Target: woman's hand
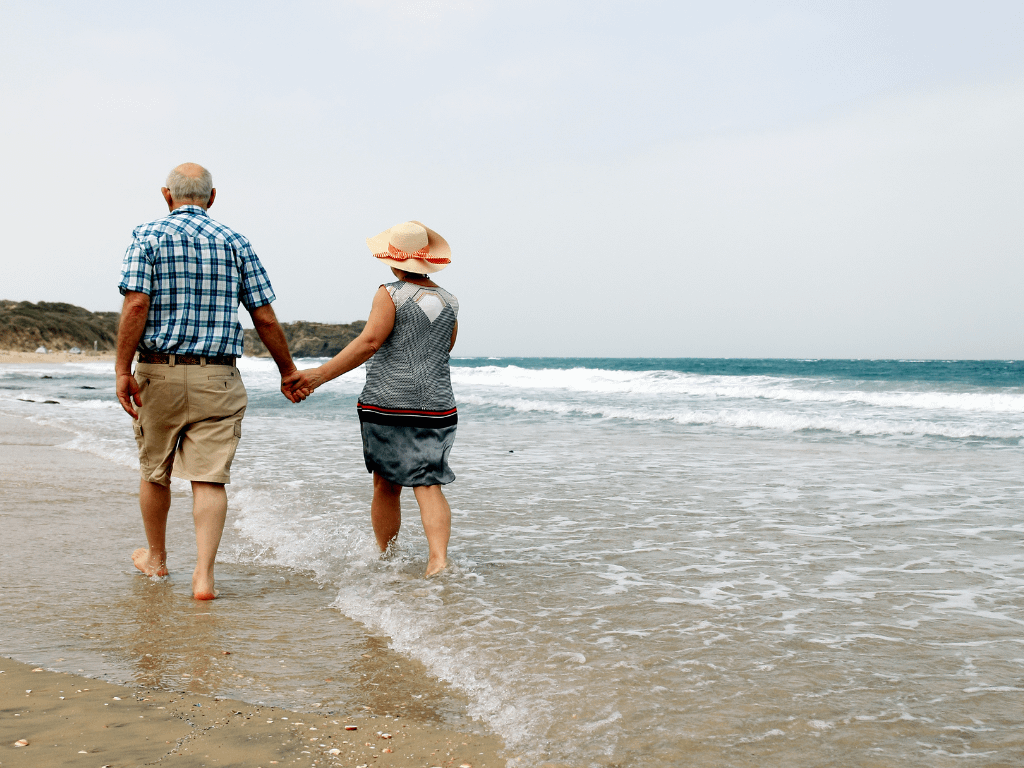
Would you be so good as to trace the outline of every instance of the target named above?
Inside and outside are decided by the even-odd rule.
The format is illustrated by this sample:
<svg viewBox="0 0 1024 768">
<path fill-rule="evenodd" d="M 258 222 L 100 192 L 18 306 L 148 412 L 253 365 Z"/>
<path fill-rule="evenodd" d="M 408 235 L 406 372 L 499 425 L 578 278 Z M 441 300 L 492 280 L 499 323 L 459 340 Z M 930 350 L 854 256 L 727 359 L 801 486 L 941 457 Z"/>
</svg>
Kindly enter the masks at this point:
<svg viewBox="0 0 1024 768">
<path fill-rule="evenodd" d="M 323 384 L 325 380 L 319 368 L 313 368 L 295 372 L 282 378 L 281 391 L 291 402 L 301 402 L 311 395 L 316 388 Z"/>
</svg>

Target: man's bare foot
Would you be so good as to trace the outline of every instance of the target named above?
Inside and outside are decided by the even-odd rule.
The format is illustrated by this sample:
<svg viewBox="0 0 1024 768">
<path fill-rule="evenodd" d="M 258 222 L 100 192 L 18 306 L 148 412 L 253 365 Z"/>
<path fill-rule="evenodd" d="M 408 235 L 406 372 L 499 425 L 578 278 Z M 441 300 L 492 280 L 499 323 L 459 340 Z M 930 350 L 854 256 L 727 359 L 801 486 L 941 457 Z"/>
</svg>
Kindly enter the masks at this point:
<svg viewBox="0 0 1024 768">
<path fill-rule="evenodd" d="M 435 561 L 429 560 L 425 576 L 430 577 L 439 573 L 446 569 L 447 565 L 446 560 Z"/>
<path fill-rule="evenodd" d="M 152 554 L 147 546 L 135 550 L 132 555 L 132 560 L 136 568 L 149 577 L 164 577 L 168 575 L 168 570 L 166 566 L 166 552 L 163 556 Z"/>
<path fill-rule="evenodd" d="M 193 596 L 195 600 L 213 600 L 219 595 L 219 591 L 214 588 L 214 581 L 212 575 L 201 575 L 195 572 L 192 580 Z"/>
</svg>

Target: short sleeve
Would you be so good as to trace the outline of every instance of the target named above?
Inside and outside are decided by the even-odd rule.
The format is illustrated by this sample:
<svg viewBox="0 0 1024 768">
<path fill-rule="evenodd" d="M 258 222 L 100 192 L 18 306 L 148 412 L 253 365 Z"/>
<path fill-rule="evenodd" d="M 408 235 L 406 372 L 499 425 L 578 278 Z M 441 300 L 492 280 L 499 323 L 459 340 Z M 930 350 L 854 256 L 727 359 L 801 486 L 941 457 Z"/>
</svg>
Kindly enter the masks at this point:
<svg viewBox="0 0 1024 768">
<path fill-rule="evenodd" d="M 137 292 L 149 295 L 151 291 L 153 264 L 153 247 L 150 242 L 139 238 L 133 234 L 133 241 L 124 255 L 119 286 L 119 291 L 123 295 L 129 292 Z"/>
<path fill-rule="evenodd" d="M 272 303 L 276 298 L 266 272 L 260 261 L 248 241 L 242 238 L 238 252 L 241 279 L 239 289 L 239 300 L 247 311 Z"/>
</svg>

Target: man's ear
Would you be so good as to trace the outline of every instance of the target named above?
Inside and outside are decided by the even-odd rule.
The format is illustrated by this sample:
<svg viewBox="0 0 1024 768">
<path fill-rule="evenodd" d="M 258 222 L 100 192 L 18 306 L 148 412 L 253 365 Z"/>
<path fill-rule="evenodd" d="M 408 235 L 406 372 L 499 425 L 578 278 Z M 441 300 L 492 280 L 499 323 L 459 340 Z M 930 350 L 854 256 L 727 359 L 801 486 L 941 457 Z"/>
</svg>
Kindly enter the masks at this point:
<svg viewBox="0 0 1024 768">
<path fill-rule="evenodd" d="M 169 189 L 164 186 L 161 190 L 162 195 L 164 198 L 169 209 L 172 209 L 173 205 L 173 200 Z"/>
<path fill-rule="evenodd" d="M 207 206 L 206 205 L 207 209 L 211 207 L 214 203 L 216 195 L 216 188 L 212 188 L 211 192 Z"/>
</svg>

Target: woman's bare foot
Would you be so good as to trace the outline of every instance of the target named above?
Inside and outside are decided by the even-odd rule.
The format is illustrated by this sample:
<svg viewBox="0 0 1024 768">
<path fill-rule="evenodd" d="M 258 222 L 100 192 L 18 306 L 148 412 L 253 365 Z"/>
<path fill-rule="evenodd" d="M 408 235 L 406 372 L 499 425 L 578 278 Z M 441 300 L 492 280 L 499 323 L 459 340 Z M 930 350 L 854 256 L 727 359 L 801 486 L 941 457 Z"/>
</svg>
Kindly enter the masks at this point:
<svg viewBox="0 0 1024 768">
<path fill-rule="evenodd" d="M 164 577 L 168 575 L 168 570 L 166 566 L 166 553 L 158 554 L 151 553 L 148 547 L 143 547 L 135 550 L 132 555 L 132 560 L 136 568 L 149 577 Z"/>
<path fill-rule="evenodd" d="M 425 576 L 430 577 L 442 572 L 447 566 L 446 560 L 435 561 L 433 560 L 429 560 Z"/>
<path fill-rule="evenodd" d="M 200 574 L 197 570 L 193 575 L 192 581 L 193 595 L 194 599 L 199 600 L 213 600 L 219 595 L 219 591 L 214 588 L 214 580 L 212 574 Z"/>
</svg>

